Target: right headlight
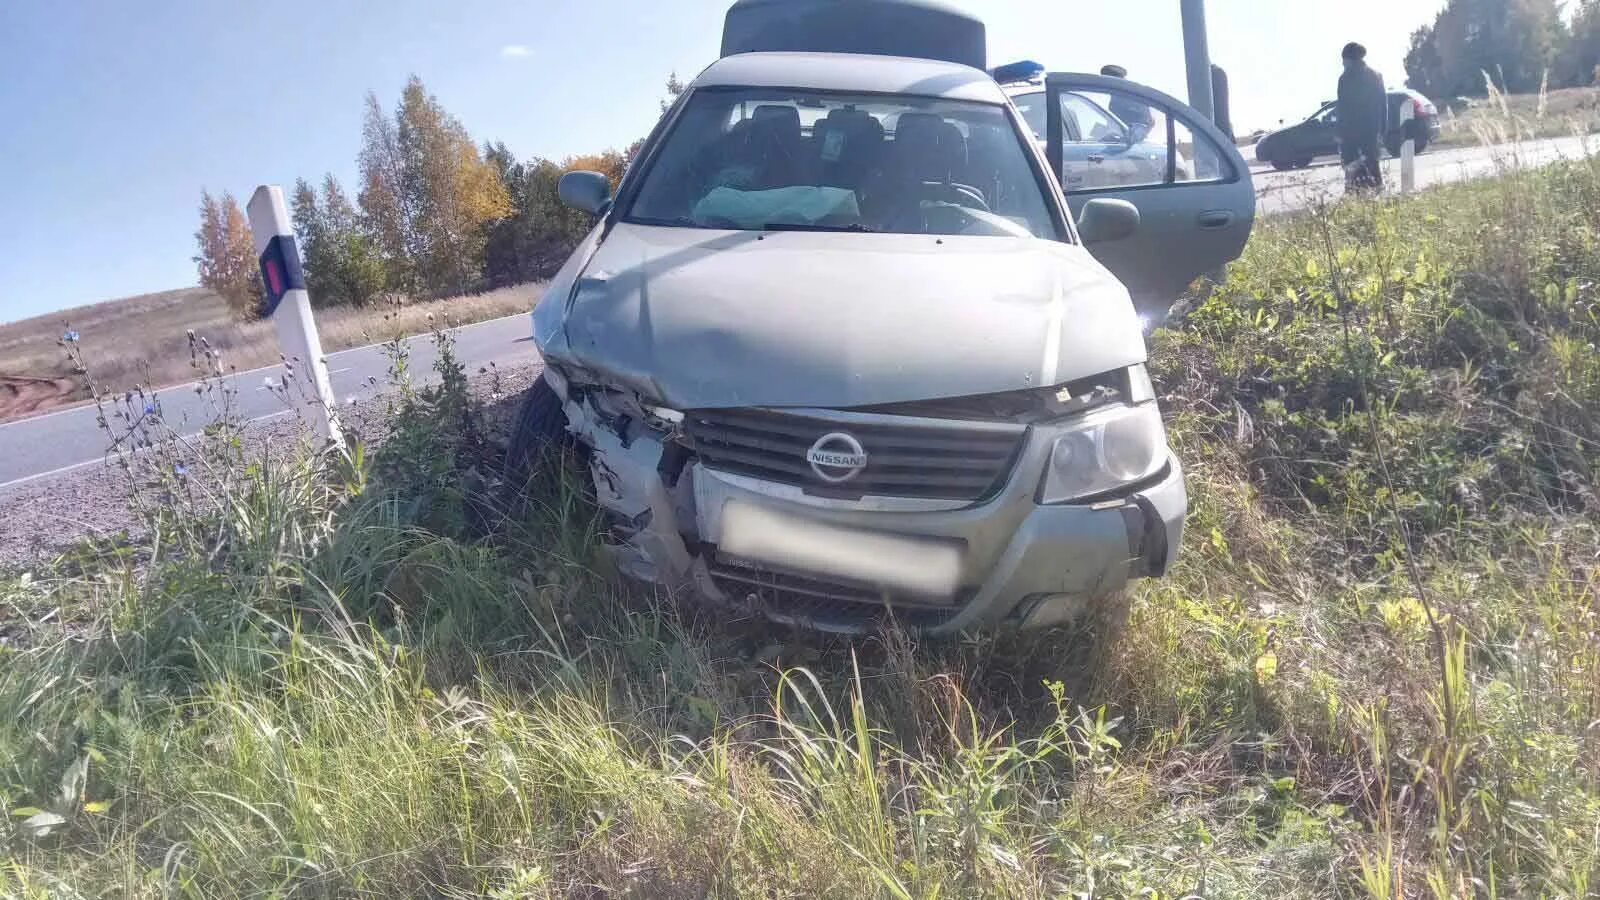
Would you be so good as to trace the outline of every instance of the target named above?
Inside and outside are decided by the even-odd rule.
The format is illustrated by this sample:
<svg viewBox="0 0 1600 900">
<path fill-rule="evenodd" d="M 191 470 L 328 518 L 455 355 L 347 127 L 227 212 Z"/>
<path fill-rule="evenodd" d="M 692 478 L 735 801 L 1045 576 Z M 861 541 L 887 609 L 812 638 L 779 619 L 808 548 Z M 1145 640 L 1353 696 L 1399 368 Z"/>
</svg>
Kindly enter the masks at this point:
<svg viewBox="0 0 1600 900">
<path fill-rule="evenodd" d="M 1064 426 L 1053 447 L 1046 469 L 1040 499 L 1042 503 L 1065 503 L 1105 494 L 1155 476 L 1166 465 L 1168 453 L 1163 424 L 1156 403 L 1150 402 L 1132 406 L 1120 405 L 1096 411 Z"/>
</svg>

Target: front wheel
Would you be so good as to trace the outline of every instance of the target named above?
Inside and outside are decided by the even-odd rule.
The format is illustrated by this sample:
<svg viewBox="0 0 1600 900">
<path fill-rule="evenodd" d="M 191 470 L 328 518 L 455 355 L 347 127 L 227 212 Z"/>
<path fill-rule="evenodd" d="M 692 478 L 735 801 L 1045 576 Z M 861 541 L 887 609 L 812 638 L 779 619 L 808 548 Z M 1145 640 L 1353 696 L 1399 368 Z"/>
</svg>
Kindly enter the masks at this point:
<svg viewBox="0 0 1600 900">
<path fill-rule="evenodd" d="M 1272 168 L 1278 171 L 1289 171 L 1297 168 L 1296 161 L 1284 159 L 1276 159 L 1271 161 Z"/>
<path fill-rule="evenodd" d="M 513 423 L 509 438 L 505 463 L 507 473 L 513 482 L 525 482 L 540 459 L 552 452 L 562 448 L 568 441 L 566 416 L 561 398 L 543 374 L 525 392 L 519 412 Z"/>
</svg>

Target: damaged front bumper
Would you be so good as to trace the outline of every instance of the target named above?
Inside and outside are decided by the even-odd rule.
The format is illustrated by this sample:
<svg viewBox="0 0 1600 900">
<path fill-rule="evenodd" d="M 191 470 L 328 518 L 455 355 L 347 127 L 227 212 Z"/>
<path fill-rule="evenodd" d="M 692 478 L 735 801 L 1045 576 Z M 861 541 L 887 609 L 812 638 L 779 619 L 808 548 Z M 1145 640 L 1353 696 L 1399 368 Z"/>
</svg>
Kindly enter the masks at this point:
<svg viewBox="0 0 1600 900">
<path fill-rule="evenodd" d="M 1019 429 L 1015 454 L 996 489 L 976 501 L 877 495 L 841 496 L 715 467 L 683 445 L 676 414 L 563 391 L 570 428 L 591 450 L 597 500 L 608 517 L 617 565 L 631 577 L 760 612 L 777 621 L 847 633 L 862 632 L 890 614 L 903 625 L 939 634 L 1010 622 L 1028 629 L 1068 622 L 1134 578 L 1164 575 L 1178 550 L 1187 505 L 1183 479 L 1175 456 L 1154 479 L 1092 504 L 1040 504 L 1039 488 L 1056 435 L 1047 425 Z M 878 417 L 835 410 L 786 411 L 823 426 L 869 428 Z M 933 430 L 951 423 L 921 423 Z"/>
</svg>

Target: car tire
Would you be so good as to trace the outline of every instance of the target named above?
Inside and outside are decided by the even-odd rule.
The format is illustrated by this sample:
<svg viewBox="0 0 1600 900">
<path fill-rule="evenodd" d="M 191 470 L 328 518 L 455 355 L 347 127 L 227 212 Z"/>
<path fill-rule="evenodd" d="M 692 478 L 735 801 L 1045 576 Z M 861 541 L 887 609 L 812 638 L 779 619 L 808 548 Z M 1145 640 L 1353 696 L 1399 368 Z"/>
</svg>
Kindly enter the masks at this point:
<svg viewBox="0 0 1600 900">
<path fill-rule="evenodd" d="M 505 467 L 509 481 L 520 486 L 524 484 L 542 460 L 554 452 L 572 447 L 572 442 L 567 430 L 567 421 L 562 400 L 548 380 L 542 374 L 526 391 L 510 433 L 505 460 Z"/>
<path fill-rule="evenodd" d="M 1270 161 L 1272 168 L 1278 171 L 1289 171 L 1299 167 L 1296 160 L 1285 160 L 1279 159 Z"/>
<path fill-rule="evenodd" d="M 1293 164 L 1293 168 L 1298 169 L 1302 169 L 1309 168 L 1312 164 L 1314 160 L 1312 157 L 1307 157 L 1301 159 L 1295 160 Z"/>
</svg>

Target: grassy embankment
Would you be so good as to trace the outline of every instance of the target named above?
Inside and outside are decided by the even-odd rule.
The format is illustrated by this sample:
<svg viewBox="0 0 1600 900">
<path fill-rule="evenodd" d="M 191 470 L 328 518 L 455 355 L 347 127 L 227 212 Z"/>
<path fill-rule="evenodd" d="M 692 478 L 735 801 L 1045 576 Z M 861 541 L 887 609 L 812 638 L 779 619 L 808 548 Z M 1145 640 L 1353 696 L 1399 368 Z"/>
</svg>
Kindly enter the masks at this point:
<svg viewBox="0 0 1600 900">
<path fill-rule="evenodd" d="M 271 322 L 239 322 L 218 294 L 203 288 L 191 288 L 113 300 L 0 325 L 0 422 L 89 399 L 89 389 L 55 344 L 68 329 L 78 331 L 82 340 L 99 349 L 94 360 L 96 376 L 109 391 L 124 391 L 138 384 L 160 387 L 194 380 L 186 331 L 200 333 L 240 371 L 277 364 L 280 352 Z M 478 294 L 432 301 L 376 303 L 366 308 L 338 307 L 319 310 L 316 315 L 325 352 L 329 352 L 427 332 L 434 318 L 462 325 L 529 311 L 539 295 L 540 285 L 528 284 Z"/>
<path fill-rule="evenodd" d="M 1441 102 L 1441 137 L 1432 144 L 1441 147 L 1478 146 L 1484 143 L 1501 144 L 1517 140 L 1566 137 L 1600 133 L 1600 86 L 1554 90 L 1536 94 L 1504 95 L 1493 93 L 1486 98 L 1475 100 L 1471 106 L 1457 113 L 1445 109 Z"/>
<path fill-rule="evenodd" d="M 1193 505 L 1181 563 L 1166 581 L 1139 586 L 1127 629 L 1103 652 L 1082 632 L 930 642 L 894 632 L 852 644 L 696 612 L 622 590 L 605 579 L 589 512 L 569 484 L 510 508 L 492 504 L 492 459 L 454 389 L 400 399 L 386 445 L 352 460 L 285 451 L 257 466 L 230 469 L 227 442 L 207 452 L 218 478 L 151 469 L 140 480 L 162 540 L 144 555 L 85 552 L 0 587 L 11 643 L 0 663 L 0 896 L 227 896 L 1040 897 L 1593 896 L 1600 886 L 1600 161 L 1266 222 L 1223 289 L 1154 341 L 1155 367 Z"/>
</svg>

